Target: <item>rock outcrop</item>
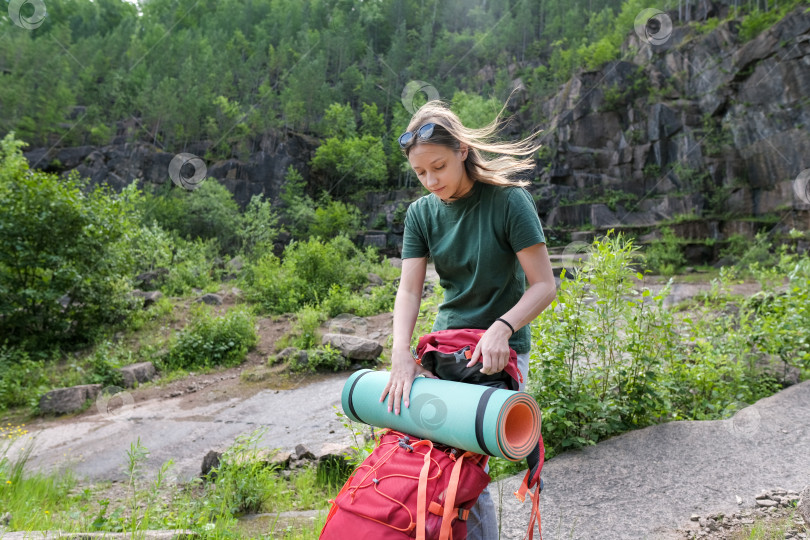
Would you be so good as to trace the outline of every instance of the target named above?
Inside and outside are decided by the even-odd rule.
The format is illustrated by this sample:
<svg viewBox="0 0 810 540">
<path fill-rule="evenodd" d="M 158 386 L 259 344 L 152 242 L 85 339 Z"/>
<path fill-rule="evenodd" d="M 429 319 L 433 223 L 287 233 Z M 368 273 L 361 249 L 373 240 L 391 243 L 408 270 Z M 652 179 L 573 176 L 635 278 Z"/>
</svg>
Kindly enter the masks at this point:
<svg viewBox="0 0 810 540">
<path fill-rule="evenodd" d="M 810 167 L 810 109 L 807 98 L 810 90 L 810 15 L 802 6 L 748 43 L 741 43 L 737 21 L 726 21 L 705 35 L 685 26 L 676 27 L 666 43 L 654 46 L 633 35 L 623 47 L 632 60 L 611 62 L 594 72 L 581 73 L 570 80 L 559 93 L 542 105 L 547 149 L 537 171 L 545 187 L 538 190 L 538 209 L 549 227 L 574 228 L 588 226 L 600 230 L 624 226 L 646 226 L 676 218 L 709 219 L 718 223 L 715 239 L 739 232 L 733 224 L 726 233 L 724 224 L 740 219 L 792 212 L 784 226 L 808 229 L 810 198 L 798 196 L 793 187 L 799 173 Z"/>
</svg>

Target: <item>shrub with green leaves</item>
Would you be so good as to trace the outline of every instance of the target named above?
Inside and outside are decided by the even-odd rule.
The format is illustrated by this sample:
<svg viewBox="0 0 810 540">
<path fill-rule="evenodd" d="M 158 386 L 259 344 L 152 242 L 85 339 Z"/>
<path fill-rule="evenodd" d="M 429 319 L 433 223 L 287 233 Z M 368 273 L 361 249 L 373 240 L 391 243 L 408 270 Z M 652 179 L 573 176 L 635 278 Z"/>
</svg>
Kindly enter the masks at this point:
<svg viewBox="0 0 810 540">
<path fill-rule="evenodd" d="M 231 193 L 215 179 L 207 179 L 197 189 L 190 191 L 180 188 L 169 182 L 155 189 L 141 192 L 131 185 L 127 193 L 129 207 L 135 211 L 141 223 L 148 226 L 156 221 L 163 229 L 174 233 L 181 238 L 190 239 L 215 240 L 221 252 L 233 254 L 238 251 L 243 230 L 243 218 Z"/>
<path fill-rule="evenodd" d="M 275 241 L 279 234 L 278 217 L 272 207 L 272 202 L 259 195 L 254 195 L 241 217 L 241 221 L 238 233 L 242 252 L 249 257 L 266 252 L 272 251 Z"/>
<path fill-rule="evenodd" d="M 326 198 L 314 212 L 314 217 L 309 232 L 312 236 L 327 239 L 340 235 L 353 235 L 360 228 L 361 216 L 359 209 L 355 206 Z"/>
<path fill-rule="evenodd" d="M 296 318 L 292 325 L 290 333 L 291 337 L 289 344 L 290 345 L 300 349 L 309 349 L 318 346 L 320 342 L 318 334 L 318 328 L 326 319 L 328 315 L 321 310 L 312 306 L 305 306 L 296 313 Z"/>
<path fill-rule="evenodd" d="M 120 201 L 102 188 L 87 191 L 86 183 L 73 173 L 66 178 L 30 169 L 20 150 L 22 143 L 9 134 L 0 143 L 0 243 L 0 334 L 12 344 L 40 350 L 44 344 L 74 347 L 91 341 L 104 327 L 121 322 L 134 306 L 129 297 L 130 286 L 126 277 L 134 264 L 124 236 L 134 227 Z"/>
<path fill-rule="evenodd" d="M 531 389 L 543 410 L 544 439 L 551 454 L 595 442 L 622 431 L 656 422 L 667 412 L 661 394 L 658 367 L 672 351 L 675 337 L 670 315 L 662 308 L 663 295 L 653 296 L 648 289 L 638 292 L 633 285 L 643 277 L 631 268 L 639 257 L 638 248 L 620 234 L 595 241 L 587 259 L 574 274 L 563 279 L 556 300 L 542 313 L 533 329 L 536 342 L 532 357 Z"/>
<path fill-rule="evenodd" d="M 662 239 L 652 242 L 647 248 L 644 254 L 647 268 L 653 272 L 668 276 L 673 275 L 679 271 L 686 262 L 681 243 L 670 227 L 664 227 L 661 229 Z"/>
<path fill-rule="evenodd" d="M 347 237 L 339 236 L 326 242 L 316 238 L 305 241 L 292 242 L 285 250 L 283 261 L 271 254 L 266 254 L 246 269 L 246 293 L 251 300 L 257 303 L 267 312 L 280 314 L 294 312 L 306 305 L 316 306 L 329 297 L 331 289 L 336 285 L 350 291 L 356 290 L 367 282 L 367 273 L 380 266 L 375 262 L 376 254 L 372 251 L 360 251 Z"/>
<path fill-rule="evenodd" d="M 707 293 L 690 300 L 678 311 L 664 307 L 669 285 L 656 295 L 639 283 L 643 276 L 632 269 L 637 249 L 619 235 L 595 241 L 586 262 L 572 278 L 562 280 L 556 300 L 540 316 L 533 327 L 535 343 L 531 364 L 530 389 L 543 410 L 543 433 L 548 455 L 590 444 L 621 432 L 672 419 L 724 419 L 745 406 L 782 388 L 774 372 L 764 372 L 759 364 L 763 359 L 778 358 L 786 366 L 802 368 L 805 378 L 810 372 L 810 301 L 810 257 L 784 253 L 778 264 L 765 267 L 753 265 L 753 274 L 762 286 L 762 293 L 745 297 L 732 294 L 732 286 L 739 278 L 732 268 L 723 268 Z"/>
<path fill-rule="evenodd" d="M 241 308 L 229 310 L 226 314 L 220 317 L 215 316 L 210 309 L 202 304 L 198 304 L 191 312 L 191 319 L 188 325 L 179 333 L 162 361 L 163 367 L 167 369 L 188 369 L 202 367 L 223 366 L 228 367 L 237 365 L 244 361 L 246 354 L 257 342 L 254 316 L 247 309 Z"/>
<path fill-rule="evenodd" d="M 1 346 L 0 351 L 0 411 L 15 407 L 35 407 L 39 401 L 39 396 L 50 388 L 46 367 L 44 361 L 35 359 L 27 352 L 19 349 L 6 346 Z"/>
</svg>

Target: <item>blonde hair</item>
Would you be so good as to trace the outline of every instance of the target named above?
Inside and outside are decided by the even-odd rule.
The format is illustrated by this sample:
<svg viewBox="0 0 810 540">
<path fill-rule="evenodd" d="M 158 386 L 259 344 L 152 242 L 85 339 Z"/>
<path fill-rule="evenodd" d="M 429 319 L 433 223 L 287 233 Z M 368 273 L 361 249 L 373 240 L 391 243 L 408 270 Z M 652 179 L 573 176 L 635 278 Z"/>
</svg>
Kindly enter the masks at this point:
<svg viewBox="0 0 810 540">
<path fill-rule="evenodd" d="M 407 131 L 413 131 L 427 123 L 432 122 L 444 128 L 448 134 L 436 132 L 426 141 L 416 140 L 402 151 L 406 157 L 416 144 L 438 144 L 458 150 L 460 144 L 468 145 L 468 154 L 464 163 L 467 174 L 472 181 L 501 186 L 528 186 L 531 182 L 520 180 L 512 180 L 513 176 L 533 170 L 536 166 L 534 160 L 530 157 L 519 159 L 511 156 L 530 156 L 542 146 L 533 142 L 539 131 L 524 139 L 512 142 L 494 142 L 495 136 L 501 128 L 501 116 L 506 106 L 505 104 L 491 123 L 481 128 L 476 129 L 465 127 L 457 115 L 449 109 L 448 105 L 438 99 L 428 102 L 415 112 L 408 125 Z M 482 152 L 501 154 L 501 156 L 491 159 L 486 158 Z"/>
</svg>

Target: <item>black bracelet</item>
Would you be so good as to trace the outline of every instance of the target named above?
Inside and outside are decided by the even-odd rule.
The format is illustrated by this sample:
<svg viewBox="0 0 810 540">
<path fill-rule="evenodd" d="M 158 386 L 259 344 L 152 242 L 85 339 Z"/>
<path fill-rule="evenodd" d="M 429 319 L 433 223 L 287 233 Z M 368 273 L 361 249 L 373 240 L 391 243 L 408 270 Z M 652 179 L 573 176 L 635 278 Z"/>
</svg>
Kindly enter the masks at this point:
<svg viewBox="0 0 810 540">
<path fill-rule="evenodd" d="M 507 321 L 502 318 L 497 318 L 496 321 L 499 321 L 503 323 L 509 327 L 512 333 L 513 336 L 515 332 L 515 330 L 511 324 Z"/>
</svg>

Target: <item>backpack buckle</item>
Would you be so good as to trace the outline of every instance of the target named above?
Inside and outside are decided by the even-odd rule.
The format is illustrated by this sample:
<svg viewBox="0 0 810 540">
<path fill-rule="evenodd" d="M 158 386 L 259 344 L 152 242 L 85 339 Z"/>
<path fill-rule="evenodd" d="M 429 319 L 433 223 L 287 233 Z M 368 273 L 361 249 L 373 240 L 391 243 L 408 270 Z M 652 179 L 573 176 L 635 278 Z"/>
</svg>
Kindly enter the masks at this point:
<svg viewBox="0 0 810 540">
<path fill-rule="evenodd" d="M 468 345 L 463 348 L 459 350 L 452 353 L 454 355 L 456 363 L 467 362 L 471 357 L 470 351 L 471 347 Z"/>
</svg>

